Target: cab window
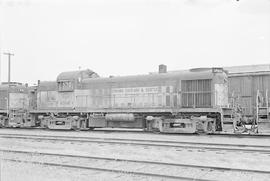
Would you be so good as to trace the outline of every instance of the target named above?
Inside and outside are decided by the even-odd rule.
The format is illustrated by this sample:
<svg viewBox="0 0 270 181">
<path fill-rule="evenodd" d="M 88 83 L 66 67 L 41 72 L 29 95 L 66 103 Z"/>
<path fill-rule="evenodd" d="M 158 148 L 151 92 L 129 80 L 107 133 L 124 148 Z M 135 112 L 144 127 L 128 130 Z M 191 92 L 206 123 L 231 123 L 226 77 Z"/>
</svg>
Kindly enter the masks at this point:
<svg viewBox="0 0 270 181">
<path fill-rule="evenodd" d="M 61 91 L 59 92 L 64 91 L 73 91 L 74 89 L 74 83 L 71 81 L 59 81 L 58 84 L 58 91 Z"/>
</svg>

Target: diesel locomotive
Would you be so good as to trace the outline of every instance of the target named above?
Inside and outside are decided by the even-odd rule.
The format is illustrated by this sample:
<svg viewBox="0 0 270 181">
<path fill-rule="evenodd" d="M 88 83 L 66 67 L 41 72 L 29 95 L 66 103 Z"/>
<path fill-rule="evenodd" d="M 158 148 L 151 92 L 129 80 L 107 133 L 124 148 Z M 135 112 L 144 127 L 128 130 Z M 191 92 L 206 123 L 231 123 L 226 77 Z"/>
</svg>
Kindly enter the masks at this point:
<svg viewBox="0 0 270 181">
<path fill-rule="evenodd" d="M 20 83 L 14 82 L 10 82 L 12 83 L 2 83 L 2 85 L 0 85 L 0 125 L 1 127 L 5 126 L 16 127 L 21 124 L 25 122 L 25 126 L 30 126 L 32 125 L 27 125 L 26 119 L 27 119 L 29 108 L 29 103 L 28 90 L 28 86 Z"/>
<path fill-rule="evenodd" d="M 244 118 L 238 108 L 240 108 L 232 104 L 231 88 L 230 87 L 232 78 L 222 68 L 200 69 L 196 69 L 173 72 L 167 72 L 167 67 L 160 64 L 158 73 L 152 73 L 147 75 L 125 76 L 103 78 L 93 71 L 88 69 L 68 72 L 64 72 L 58 75 L 56 81 L 39 81 L 37 86 L 29 87 L 26 85 L 0 85 L 0 94 L 0 126 L 5 127 L 38 127 L 52 129 L 70 129 L 91 130 L 97 128 L 139 128 L 148 131 L 156 131 L 168 133 L 217 133 L 234 132 L 239 128 L 239 124 L 246 124 L 243 122 Z M 252 126 L 254 132 L 259 132 L 256 120 L 248 124 Z"/>
</svg>

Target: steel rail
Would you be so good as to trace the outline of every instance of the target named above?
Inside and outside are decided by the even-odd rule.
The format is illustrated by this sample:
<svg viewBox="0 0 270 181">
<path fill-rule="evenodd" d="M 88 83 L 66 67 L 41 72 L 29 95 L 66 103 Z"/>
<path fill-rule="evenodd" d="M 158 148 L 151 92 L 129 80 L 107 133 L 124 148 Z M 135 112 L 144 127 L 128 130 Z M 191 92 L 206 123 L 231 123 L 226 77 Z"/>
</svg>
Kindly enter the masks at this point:
<svg viewBox="0 0 270 181">
<path fill-rule="evenodd" d="M 61 164 L 46 162 L 28 161 L 23 160 L 7 159 L 3 159 L 6 161 L 18 162 L 35 164 L 47 166 L 51 166 L 60 167 L 77 169 L 92 170 L 104 172 L 110 172 L 123 174 L 127 174 L 141 176 L 154 177 L 178 180 L 185 180 L 207 181 L 211 181 L 213 180 L 201 179 L 196 179 L 188 177 L 174 176 L 158 174 L 148 173 L 141 172 L 129 171 L 114 169 L 108 169 L 95 167 L 85 166 L 81 166 L 66 164 Z"/>
<path fill-rule="evenodd" d="M 124 133 L 132 133 L 149 134 L 153 134 L 157 133 L 162 135 L 173 136 L 177 135 L 186 136 L 196 136 L 203 137 L 201 136 L 226 137 L 247 138 L 251 138 L 258 139 L 258 137 L 263 138 L 263 137 L 268 138 L 270 137 L 270 133 L 257 133 L 252 134 L 248 133 L 217 133 L 219 132 L 215 133 L 203 134 L 204 135 L 199 134 L 177 133 L 168 133 L 154 132 L 144 131 L 143 129 L 139 130 L 140 129 L 135 130 L 131 129 L 125 129 L 123 130 L 119 129 L 115 130 L 111 129 L 112 130 L 106 129 L 98 128 L 90 131 L 93 132 L 104 132 L 108 133 L 113 132 L 126 134 Z M 25 130 L 40 130 L 47 131 L 46 128 L 36 127 L 33 128 L 29 127 L 23 127 L 18 129 Z M 1 129 L 9 129 L 13 130 L 17 128 L 10 128 L 6 127 Z M 83 131 L 87 131 L 90 129 L 86 129 L 84 130 L 80 130 Z M 60 131 L 58 130 L 48 130 L 51 131 Z M 72 130 L 62 130 L 65 131 L 74 131 Z"/>
<path fill-rule="evenodd" d="M 134 171 L 130 171 L 119 169 L 112 169 L 104 168 L 89 166 L 83 166 L 58 163 L 46 162 L 32 161 L 26 160 L 10 159 L 4 158 L 3 160 L 7 161 L 18 162 L 35 164 L 47 166 L 53 166 L 60 167 L 77 169 L 92 170 L 106 172 L 110 172 L 123 174 L 127 174 L 141 176 L 161 178 L 167 179 L 182 180 L 190 180 L 207 181 L 211 181 L 213 180 L 205 179 L 195 179 L 190 177 L 176 176 L 171 175 L 159 174 L 143 172 Z M 58 154 L 48 153 L 34 152 L 18 151 L 4 150 L 0 150 L 1 151 L 5 152 L 22 153 L 39 154 L 44 156 L 45 155 L 55 156 L 68 157 L 79 158 L 96 159 L 110 161 L 124 161 L 129 162 L 144 163 L 148 163 L 146 162 L 142 162 L 134 160 L 135 161 L 129 160 L 120 159 L 104 158 L 100 157 L 80 156 L 76 155 Z"/>
<path fill-rule="evenodd" d="M 91 140 L 95 139 L 98 140 L 102 140 L 123 141 L 130 141 L 147 142 L 166 143 L 181 144 L 200 145 L 220 146 L 226 146 L 245 147 L 252 147 L 265 148 L 269 148 L 270 150 L 270 145 L 255 145 L 237 144 L 231 144 L 225 143 L 227 144 L 217 143 L 198 142 L 174 141 L 166 140 L 154 140 L 136 139 L 117 138 L 108 138 L 92 137 L 88 137 L 70 136 L 62 136 L 58 135 L 54 136 L 48 135 L 42 135 L 24 134 L 13 134 L 7 133 L 9 134 L 1 133 L 0 132 L 0 137 L 11 136 L 29 136 L 36 137 L 55 138 L 63 138 L 74 139 Z"/>
<path fill-rule="evenodd" d="M 270 170 L 264 170 L 244 169 L 238 168 L 222 167 L 216 166 L 198 165 L 190 164 L 172 163 L 168 162 L 148 161 L 143 160 L 123 159 L 118 158 L 102 157 L 93 156 L 81 155 L 68 154 L 56 153 L 40 152 L 34 151 L 30 151 L 14 150 L 0 149 L 1 152 L 16 153 L 23 154 L 40 155 L 55 156 L 62 157 L 66 157 L 82 159 L 86 159 L 103 160 L 110 161 L 127 162 L 156 165 L 170 166 L 183 167 L 188 168 L 186 167 L 192 168 L 205 169 L 209 169 L 221 171 L 225 171 L 242 172 L 246 172 L 264 174 L 270 174 Z"/>
<path fill-rule="evenodd" d="M 56 141 L 71 142 L 94 143 L 120 144 L 125 145 L 151 146 L 160 147 L 171 147 L 175 148 L 196 149 L 203 149 L 219 151 L 219 150 L 226 151 L 232 151 L 253 152 L 257 152 L 270 154 L 270 146 L 261 145 L 257 145 L 229 144 L 211 143 L 207 143 L 187 142 L 171 141 L 155 140 L 149 140 L 131 139 L 109 138 L 87 137 L 82 137 L 60 136 L 38 135 L 25 135 L 13 134 L 15 135 L 7 134 L 0 134 L 0 138 L 26 139 L 31 140 L 39 140 Z M 263 148 L 268 148 L 266 149 L 261 149 Z M 254 148 L 258 148 L 259 149 L 254 149 Z M 198 146 L 193 146 L 196 145 Z"/>
</svg>

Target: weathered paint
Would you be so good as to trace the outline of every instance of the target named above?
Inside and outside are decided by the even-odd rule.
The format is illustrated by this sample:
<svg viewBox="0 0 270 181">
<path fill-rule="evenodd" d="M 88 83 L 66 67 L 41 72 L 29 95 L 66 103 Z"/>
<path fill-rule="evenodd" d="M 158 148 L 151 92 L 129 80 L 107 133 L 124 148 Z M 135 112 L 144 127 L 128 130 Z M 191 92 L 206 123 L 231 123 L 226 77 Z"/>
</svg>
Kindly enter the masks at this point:
<svg viewBox="0 0 270 181">
<path fill-rule="evenodd" d="M 65 108 L 74 108 L 75 106 L 74 101 L 75 103 L 74 98 L 74 92 L 62 92 L 60 93 L 59 91 L 58 96 L 58 107 Z"/>
<path fill-rule="evenodd" d="M 7 108 L 7 90 L 0 90 L 0 110 L 6 110 Z"/>
<path fill-rule="evenodd" d="M 259 90 L 263 98 L 262 106 L 267 106 L 266 103 L 266 90 L 270 91 L 270 74 L 255 74 L 249 73 L 251 74 L 247 74 L 240 76 L 241 75 L 235 76 L 230 76 L 229 79 L 229 95 L 230 101 L 231 103 L 234 98 L 236 102 L 241 105 L 242 108 L 245 115 L 251 116 L 255 115 L 256 100 L 257 90 Z M 268 94 L 269 96 L 269 91 Z"/>
<path fill-rule="evenodd" d="M 42 91 L 37 93 L 37 103 L 38 109 L 42 109 L 59 108 L 73 108 L 75 107 L 74 100 L 74 92 L 67 92 L 49 91 Z"/>
<path fill-rule="evenodd" d="M 52 82 L 47 82 L 41 83 L 37 90 L 37 94 L 38 98 L 37 103 L 38 110 L 34 114 L 54 113 L 63 116 L 68 113 L 76 114 L 81 117 L 88 118 L 89 123 L 89 127 L 117 127 L 144 128 L 146 124 L 144 118 L 139 118 L 131 121 L 127 118 L 116 118 L 112 120 L 105 120 L 106 114 L 115 113 L 115 114 L 134 113 L 140 117 L 145 113 L 149 114 L 153 113 L 154 115 L 164 113 L 165 116 L 171 115 L 171 113 L 191 112 L 195 114 L 198 112 L 205 112 L 206 114 L 210 112 L 217 112 L 221 111 L 214 106 L 217 104 L 225 106 L 224 91 L 220 85 L 218 89 L 213 86 L 216 84 L 222 84 L 227 75 L 223 73 L 214 73 L 209 71 L 207 72 L 198 72 L 172 73 L 152 75 L 119 77 L 111 78 L 91 78 L 78 81 L 73 90 L 65 91 L 59 91 L 57 84 Z M 184 98 L 185 94 L 195 94 L 191 102 L 195 101 L 195 108 L 192 106 L 184 107 Z M 183 81 L 189 81 L 196 83 L 194 89 L 190 90 L 188 86 L 184 87 Z M 97 113 L 102 114 L 105 118 L 91 118 L 92 113 Z M 223 96 L 216 101 L 215 97 Z M 214 96 L 215 91 L 219 93 Z"/>
<path fill-rule="evenodd" d="M 166 88 L 168 87 L 170 90 L 171 86 L 152 86 L 154 87 L 133 87 L 117 88 L 113 88 L 111 91 L 111 107 L 115 108 L 120 107 L 132 107 L 136 108 L 137 107 L 161 107 L 166 106 L 165 104 Z M 170 92 L 168 92 L 168 95 L 170 95 Z M 171 106 L 170 104 L 167 106 Z"/>
<path fill-rule="evenodd" d="M 37 93 L 37 105 L 38 109 L 55 108 L 58 106 L 58 92 L 56 91 L 42 91 Z"/>
<path fill-rule="evenodd" d="M 146 75 L 143 79 L 143 76 L 137 76 L 137 78 L 139 79 L 134 79 L 136 76 L 125 77 L 89 79 L 83 80 L 82 89 L 75 89 L 75 106 L 78 110 L 103 109 L 101 108 L 116 109 L 133 109 L 143 108 L 147 109 L 158 108 L 172 108 L 174 109 L 184 107 L 193 107 L 193 101 L 197 102 L 195 107 L 200 108 L 209 107 L 219 105 L 227 105 L 228 101 L 223 97 L 226 93 L 224 89 L 215 90 L 212 86 L 216 83 L 223 84 L 221 83 L 228 84 L 223 80 L 227 77 L 225 74 L 216 74 L 217 78 L 213 79 L 213 73 L 209 72 L 204 72 L 202 73 L 198 73 L 198 80 L 196 80 L 193 73 L 189 74 L 192 75 L 189 80 L 183 80 L 185 81 L 189 81 L 197 83 L 195 87 L 197 90 L 189 90 L 188 86 L 186 91 L 181 82 L 183 78 L 187 79 L 189 76 L 181 74 L 173 74 L 164 76 L 162 75 Z M 192 105 L 191 103 L 185 106 L 185 94 L 191 94 L 192 98 Z M 216 102 L 212 103 L 211 98 L 215 101 L 215 97 L 220 99 Z M 217 95 L 213 96 L 215 91 L 218 91 Z M 212 79 L 217 82 L 212 83 Z M 157 77 L 161 77 L 160 81 Z M 202 79 L 207 77 L 210 79 Z M 194 98 L 194 93 L 196 94 Z"/>
<path fill-rule="evenodd" d="M 10 109 L 28 109 L 29 105 L 29 99 L 28 94 L 20 93 L 10 93 L 10 99 L 9 97 L 10 103 Z"/>
<path fill-rule="evenodd" d="M 228 100 L 228 85 L 226 84 L 215 84 L 215 99 L 216 101 L 215 106 L 226 107 L 227 107 L 229 103 Z"/>
</svg>

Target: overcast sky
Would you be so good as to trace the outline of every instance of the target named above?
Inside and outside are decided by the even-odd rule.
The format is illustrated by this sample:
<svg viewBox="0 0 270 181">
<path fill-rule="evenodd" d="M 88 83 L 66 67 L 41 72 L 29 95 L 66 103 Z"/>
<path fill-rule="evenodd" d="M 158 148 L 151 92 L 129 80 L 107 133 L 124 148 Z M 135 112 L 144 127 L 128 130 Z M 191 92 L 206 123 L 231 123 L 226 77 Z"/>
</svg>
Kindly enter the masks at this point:
<svg viewBox="0 0 270 181">
<path fill-rule="evenodd" d="M 38 79 L 43 80 L 55 80 L 57 75 L 63 71 L 76 70 L 90 68 L 102 76 L 144 74 L 158 70 L 158 65 L 162 63 L 167 65 L 169 70 L 187 69 L 197 67 L 227 66 L 270 63 L 270 0 L 137 0 L 11 0 L 0 0 L 0 52 L 10 51 L 16 55 L 12 59 L 12 81 L 35 83 Z M 7 57 L 1 53 L 1 81 L 7 81 Z"/>
</svg>

